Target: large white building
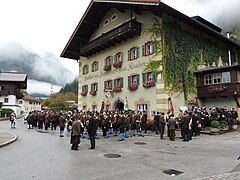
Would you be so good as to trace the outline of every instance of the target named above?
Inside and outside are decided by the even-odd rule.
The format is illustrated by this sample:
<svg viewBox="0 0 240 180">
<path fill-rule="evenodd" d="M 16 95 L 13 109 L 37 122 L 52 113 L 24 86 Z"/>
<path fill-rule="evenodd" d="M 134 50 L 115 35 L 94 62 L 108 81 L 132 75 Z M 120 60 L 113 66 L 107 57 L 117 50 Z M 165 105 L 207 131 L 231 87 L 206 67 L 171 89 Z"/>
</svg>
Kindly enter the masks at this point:
<svg viewBox="0 0 240 180">
<path fill-rule="evenodd" d="M 143 70 L 150 60 L 159 60 L 163 59 L 163 53 L 156 55 L 156 45 L 147 30 L 153 25 L 155 18 L 161 25 L 170 24 L 177 24 L 183 32 L 185 31 L 193 36 L 198 35 L 205 41 L 210 41 L 218 48 L 227 48 L 234 52 L 234 60 L 238 65 L 239 59 L 239 52 L 240 46 L 221 34 L 221 29 L 199 17 L 192 18 L 185 15 L 157 0 L 92 0 L 85 13 L 73 33 L 60 56 L 79 61 L 79 89 L 78 108 L 81 110 L 96 110 L 100 111 L 102 108 L 111 110 L 120 109 L 124 109 L 127 100 L 129 110 L 141 111 L 146 110 L 149 116 L 158 111 L 166 112 L 170 109 L 171 99 L 175 109 L 184 104 L 183 96 L 170 95 L 165 89 L 161 73 L 157 76 L 155 72 L 144 72 Z M 165 37 L 159 35 L 158 39 L 163 46 L 170 42 L 166 41 Z M 198 100 L 196 95 L 191 102 L 196 103 L 194 99 Z M 199 61 L 203 58 L 202 54 L 199 54 Z M 199 103 L 204 105 L 204 101 L 200 99 Z M 228 66 L 231 64 L 222 64 Z M 235 106 L 235 100 L 233 105 Z"/>
</svg>

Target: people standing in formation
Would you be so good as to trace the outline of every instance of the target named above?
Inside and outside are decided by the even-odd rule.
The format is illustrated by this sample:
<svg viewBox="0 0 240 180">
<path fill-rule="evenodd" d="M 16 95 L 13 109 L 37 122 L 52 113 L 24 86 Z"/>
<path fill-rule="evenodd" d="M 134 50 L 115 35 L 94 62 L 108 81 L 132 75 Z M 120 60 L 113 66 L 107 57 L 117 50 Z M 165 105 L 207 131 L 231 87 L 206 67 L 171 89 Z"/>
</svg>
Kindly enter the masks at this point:
<svg viewBox="0 0 240 180">
<path fill-rule="evenodd" d="M 86 112 L 74 110 L 75 111 L 69 112 L 64 114 L 60 112 L 48 111 L 41 111 L 43 112 L 36 111 L 30 112 L 26 118 L 29 129 L 35 128 L 55 131 L 58 125 L 60 129 L 60 137 L 64 137 L 64 131 L 66 126 L 67 131 L 71 133 L 71 138 L 72 150 L 77 150 L 80 143 L 80 138 L 85 138 L 86 133 L 90 142 L 90 149 L 95 149 L 95 139 L 99 139 L 98 129 L 102 129 L 102 135 L 105 139 L 111 136 L 116 137 L 118 141 L 123 141 L 130 137 L 136 136 L 137 135 L 143 137 L 147 132 L 149 119 L 146 111 L 140 112 L 135 112 L 130 110 L 126 111 L 106 111 L 98 112 L 94 111 L 92 112 L 88 111 Z M 214 107 L 208 110 L 204 107 L 202 108 L 193 108 L 187 111 L 181 112 L 174 118 L 174 114 L 169 112 L 166 114 L 162 112 L 157 112 L 154 117 L 152 130 L 157 134 L 159 134 L 160 140 L 164 140 L 164 130 L 167 129 L 167 135 L 171 141 L 174 141 L 176 135 L 175 131 L 177 128 L 181 130 L 181 137 L 184 142 L 192 141 L 192 136 L 199 136 L 201 130 L 204 130 L 208 125 L 209 127 L 212 120 L 216 120 L 220 122 L 229 122 L 230 130 L 238 119 L 238 115 L 235 108 L 228 110 L 224 108 L 218 108 Z M 15 126 L 12 122 L 13 117 L 10 117 L 11 127 Z"/>
</svg>

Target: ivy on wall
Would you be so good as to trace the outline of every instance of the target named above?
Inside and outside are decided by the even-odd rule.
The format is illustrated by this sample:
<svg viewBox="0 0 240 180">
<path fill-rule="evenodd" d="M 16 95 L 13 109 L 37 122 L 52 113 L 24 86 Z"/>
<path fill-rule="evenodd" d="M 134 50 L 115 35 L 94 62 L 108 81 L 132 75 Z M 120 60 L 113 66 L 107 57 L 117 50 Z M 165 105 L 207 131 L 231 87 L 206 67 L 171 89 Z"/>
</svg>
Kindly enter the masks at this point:
<svg viewBox="0 0 240 180">
<path fill-rule="evenodd" d="M 183 93 L 184 95 L 185 102 L 187 102 L 189 94 L 196 94 L 196 86 L 194 74 L 200 64 L 204 64 L 211 67 L 215 63 L 217 66 L 220 56 L 224 63 L 227 63 L 228 57 L 227 50 L 221 48 L 215 43 L 214 43 L 209 39 L 204 39 L 198 35 L 193 35 L 187 31 L 183 30 L 177 22 L 167 22 L 159 23 L 158 19 L 153 19 L 153 26 L 146 31 L 153 33 L 151 37 L 157 42 L 157 52 L 162 54 L 162 59 L 159 61 L 150 61 L 146 67 L 145 66 L 145 71 L 150 70 L 154 70 L 159 73 L 163 72 L 162 73 L 162 77 L 164 81 L 165 88 L 169 90 L 173 93 Z M 163 71 L 159 71 L 161 65 Z M 161 40 L 158 39 L 160 36 Z"/>
</svg>

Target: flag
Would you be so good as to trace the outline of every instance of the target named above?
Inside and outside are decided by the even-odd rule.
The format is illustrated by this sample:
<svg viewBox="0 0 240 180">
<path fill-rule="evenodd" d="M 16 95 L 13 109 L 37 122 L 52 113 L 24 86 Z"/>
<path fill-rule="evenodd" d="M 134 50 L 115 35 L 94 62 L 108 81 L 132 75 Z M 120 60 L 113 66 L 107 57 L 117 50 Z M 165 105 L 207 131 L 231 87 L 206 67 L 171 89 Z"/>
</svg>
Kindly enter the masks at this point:
<svg viewBox="0 0 240 180">
<path fill-rule="evenodd" d="M 174 109 L 172 101 L 172 98 L 170 97 L 168 98 L 170 106 L 169 110 L 173 113 L 174 113 Z"/>
</svg>

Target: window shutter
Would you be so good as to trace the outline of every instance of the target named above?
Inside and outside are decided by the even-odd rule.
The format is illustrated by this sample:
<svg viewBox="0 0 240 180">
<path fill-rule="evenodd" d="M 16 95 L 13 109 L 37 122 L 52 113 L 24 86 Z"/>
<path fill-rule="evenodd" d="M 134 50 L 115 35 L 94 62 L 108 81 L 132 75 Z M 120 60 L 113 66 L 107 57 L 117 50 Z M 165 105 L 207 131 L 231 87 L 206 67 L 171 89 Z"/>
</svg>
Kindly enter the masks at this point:
<svg viewBox="0 0 240 180">
<path fill-rule="evenodd" d="M 145 83 L 146 81 L 146 73 L 143 73 L 142 76 L 143 82 L 141 83 Z"/>
<path fill-rule="evenodd" d="M 128 61 L 132 60 L 131 59 L 131 52 L 132 51 L 128 50 Z"/>
<path fill-rule="evenodd" d="M 152 43 L 153 53 L 156 53 L 156 43 Z"/>
<path fill-rule="evenodd" d="M 110 89 L 112 89 L 112 81 L 111 79 L 109 85 L 110 83 Z"/>
<path fill-rule="evenodd" d="M 106 88 L 106 81 L 104 81 L 104 91 Z"/>
<path fill-rule="evenodd" d="M 91 66 L 91 71 L 94 72 L 94 63 L 92 63 Z"/>
<path fill-rule="evenodd" d="M 82 86 L 82 93 L 84 90 L 84 86 Z"/>
<path fill-rule="evenodd" d="M 140 74 L 136 75 L 137 77 L 137 83 L 139 86 L 139 75 Z"/>
<path fill-rule="evenodd" d="M 128 86 L 132 85 L 131 84 L 131 76 L 128 76 Z"/>
<path fill-rule="evenodd" d="M 145 45 L 142 45 L 142 56 L 145 56 Z"/>
<path fill-rule="evenodd" d="M 136 48 L 137 58 L 139 58 L 139 47 Z"/>
<path fill-rule="evenodd" d="M 88 92 L 88 85 L 86 85 L 86 92 Z"/>
<path fill-rule="evenodd" d="M 113 63 L 113 56 L 111 56 L 110 59 L 110 65 L 114 64 Z"/>
<path fill-rule="evenodd" d="M 153 72 L 153 80 L 156 84 L 157 81 L 156 72 Z"/>
<path fill-rule="evenodd" d="M 98 83 L 96 83 L 96 91 L 98 91 Z"/>
<path fill-rule="evenodd" d="M 122 51 L 121 56 L 121 60 L 123 63 L 124 59 L 124 53 Z"/>
<path fill-rule="evenodd" d="M 121 87 L 123 87 L 123 78 L 120 79 Z"/>
</svg>

